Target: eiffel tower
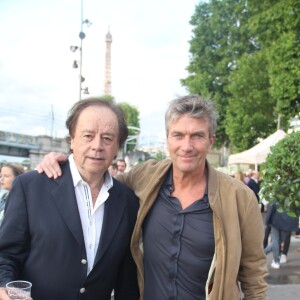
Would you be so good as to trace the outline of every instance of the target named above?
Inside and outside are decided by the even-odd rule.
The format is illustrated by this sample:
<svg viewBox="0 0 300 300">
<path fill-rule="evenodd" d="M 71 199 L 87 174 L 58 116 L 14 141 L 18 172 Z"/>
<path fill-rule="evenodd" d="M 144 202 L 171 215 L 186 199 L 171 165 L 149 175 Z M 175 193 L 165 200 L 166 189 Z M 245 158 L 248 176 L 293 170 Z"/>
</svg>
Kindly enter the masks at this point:
<svg viewBox="0 0 300 300">
<path fill-rule="evenodd" d="M 110 95 L 111 97 L 111 50 L 112 36 L 108 29 L 108 33 L 106 35 L 106 40 L 105 38 L 106 44 L 105 65 L 104 88 L 104 94 L 106 95 Z"/>
</svg>

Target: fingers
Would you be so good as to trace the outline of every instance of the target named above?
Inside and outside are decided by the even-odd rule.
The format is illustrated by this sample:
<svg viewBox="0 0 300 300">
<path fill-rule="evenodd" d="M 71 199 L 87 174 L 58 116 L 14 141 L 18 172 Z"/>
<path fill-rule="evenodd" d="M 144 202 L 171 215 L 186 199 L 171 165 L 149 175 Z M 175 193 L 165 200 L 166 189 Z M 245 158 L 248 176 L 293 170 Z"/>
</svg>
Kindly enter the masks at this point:
<svg viewBox="0 0 300 300">
<path fill-rule="evenodd" d="M 46 155 L 45 154 L 43 161 L 39 164 L 37 165 L 36 169 L 39 173 L 43 173 L 44 172 L 49 178 L 53 178 L 55 179 L 62 175 L 61 170 L 59 163 L 59 162 L 63 162 L 67 160 L 67 156 L 62 153 L 56 152 L 52 152 Z"/>
<path fill-rule="evenodd" d="M 0 289 L 0 300 L 10 300 L 10 299 L 7 293 L 6 288 L 2 287 Z"/>
</svg>

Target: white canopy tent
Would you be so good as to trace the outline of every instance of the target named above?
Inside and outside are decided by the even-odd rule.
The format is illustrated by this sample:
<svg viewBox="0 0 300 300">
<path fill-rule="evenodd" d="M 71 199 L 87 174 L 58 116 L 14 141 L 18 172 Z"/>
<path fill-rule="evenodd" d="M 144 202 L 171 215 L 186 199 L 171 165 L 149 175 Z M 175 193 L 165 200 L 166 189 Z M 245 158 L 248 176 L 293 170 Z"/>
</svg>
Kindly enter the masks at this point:
<svg viewBox="0 0 300 300">
<path fill-rule="evenodd" d="M 235 164 L 251 164 L 255 165 L 255 170 L 259 169 L 258 168 L 258 165 L 261 164 L 266 161 L 266 158 L 270 151 L 270 148 L 283 138 L 286 134 L 283 130 L 280 129 L 253 147 L 245 151 L 235 154 L 229 155 L 228 164 L 228 165 Z"/>
</svg>

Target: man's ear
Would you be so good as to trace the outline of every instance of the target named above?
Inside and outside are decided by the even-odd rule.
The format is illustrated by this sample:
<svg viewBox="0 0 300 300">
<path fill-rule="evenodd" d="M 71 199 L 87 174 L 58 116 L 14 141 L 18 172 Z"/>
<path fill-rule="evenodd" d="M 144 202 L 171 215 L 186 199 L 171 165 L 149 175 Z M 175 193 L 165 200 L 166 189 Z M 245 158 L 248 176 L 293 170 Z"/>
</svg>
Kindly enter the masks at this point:
<svg viewBox="0 0 300 300">
<path fill-rule="evenodd" d="M 214 143 L 216 136 L 215 134 L 209 138 L 210 144 L 210 145 L 209 149 L 210 147 L 210 151 Z"/>
<path fill-rule="evenodd" d="M 70 137 L 69 143 L 70 147 L 70 152 L 73 153 L 73 138 Z"/>
</svg>

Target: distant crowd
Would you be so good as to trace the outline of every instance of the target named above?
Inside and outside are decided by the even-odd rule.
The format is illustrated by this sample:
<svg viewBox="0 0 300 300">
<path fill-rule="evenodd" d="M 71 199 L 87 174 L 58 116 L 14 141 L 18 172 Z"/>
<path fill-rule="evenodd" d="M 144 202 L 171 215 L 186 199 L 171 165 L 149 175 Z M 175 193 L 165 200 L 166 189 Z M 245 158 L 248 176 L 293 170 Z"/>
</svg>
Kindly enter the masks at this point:
<svg viewBox="0 0 300 300">
<path fill-rule="evenodd" d="M 292 233 L 296 237 L 300 238 L 299 218 L 290 216 L 284 212 L 279 212 L 276 204 L 269 204 L 265 198 L 263 188 L 261 188 L 261 181 L 259 177 L 259 172 L 251 170 L 245 173 L 239 171 L 234 174 L 234 178 L 242 181 L 251 189 L 252 189 L 257 198 L 258 202 L 260 206 L 265 225 L 265 234 L 263 242 L 264 249 L 266 255 L 272 252 L 273 254 L 273 259 L 270 267 L 274 269 L 280 269 L 280 265 L 287 263 L 288 258 L 287 258 L 290 246 Z M 300 248 L 296 251 L 300 252 Z"/>
</svg>

